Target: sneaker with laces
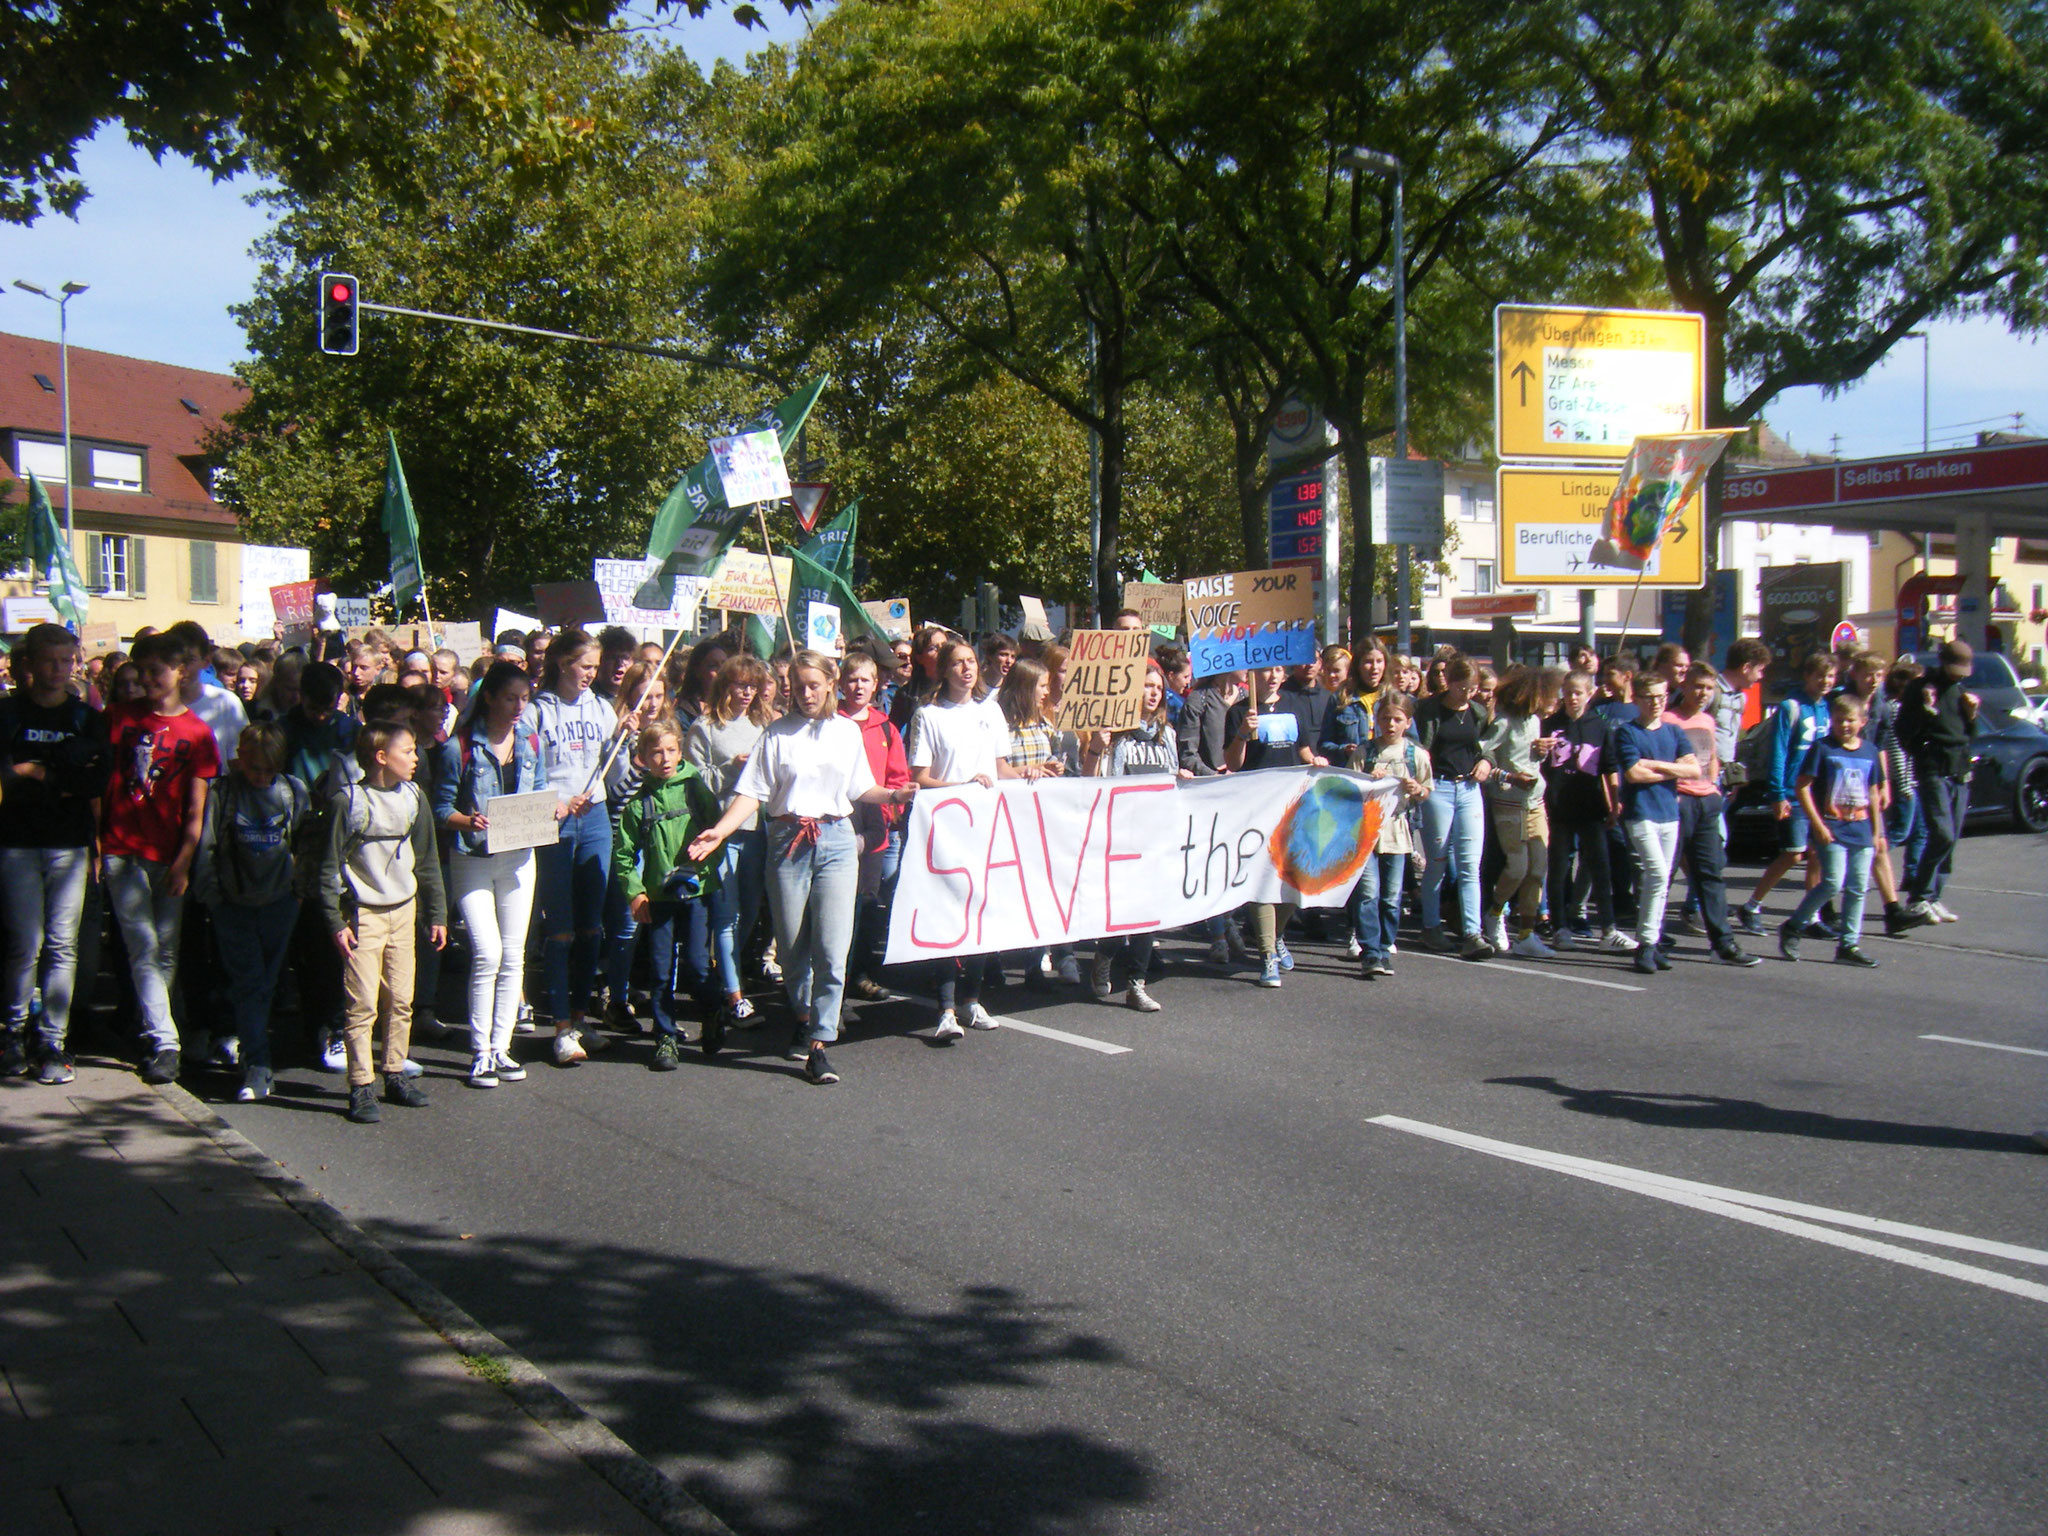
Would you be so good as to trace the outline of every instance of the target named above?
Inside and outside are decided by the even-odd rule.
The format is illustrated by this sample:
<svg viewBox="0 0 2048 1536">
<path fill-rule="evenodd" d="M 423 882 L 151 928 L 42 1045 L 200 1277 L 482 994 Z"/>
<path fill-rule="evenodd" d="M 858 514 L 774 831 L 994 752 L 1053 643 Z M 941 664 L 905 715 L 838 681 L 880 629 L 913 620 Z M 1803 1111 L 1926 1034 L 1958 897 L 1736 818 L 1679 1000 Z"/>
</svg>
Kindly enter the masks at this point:
<svg viewBox="0 0 2048 1536">
<path fill-rule="evenodd" d="M 1606 952 L 1630 954 L 1635 952 L 1638 947 L 1637 940 L 1631 935 L 1617 928 L 1610 928 L 1603 933 L 1598 945 L 1599 949 Z"/>
<path fill-rule="evenodd" d="M 495 1059 L 490 1051 L 474 1054 L 466 1080 L 468 1086 L 474 1089 L 496 1089 L 499 1085 L 499 1080 L 495 1067 Z"/>
<path fill-rule="evenodd" d="M 1475 961 L 1483 961 L 1493 958 L 1498 952 L 1494 946 L 1479 934 L 1475 933 L 1465 936 L 1459 951 L 1462 958 Z"/>
<path fill-rule="evenodd" d="M 574 1032 L 565 1030 L 556 1034 L 553 1046 L 553 1059 L 558 1067 L 574 1067 L 587 1060 L 587 1053 Z"/>
<path fill-rule="evenodd" d="M 181 1055 L 178 1046 L 160 1048 L 145 1060 L 140 1073 L 142 1081 L 148 1084 L 160 1086 L 174 1082 L 179 1074 L 181 1063 Z"/>
<path fill-rule="evenodd" d="M 247 1103 L 260 1101 L 268 1097 L 274 1085 L 274 1076 L 271 1068 L 251 1065 L 244 1069 L 243 1078 L 235 1096 L 237 1102 Z"/>
<path fill-rule="evenodd" d="M 530 1003 L 522 1001 L 518 1006 L 515 1023 L 515 1033 L 532 1035 L 537 1029 L 534 1012 Z"/>
<path fill-rule="evenodd" d="M 1930 901 L 1928 905 L 1937 922 L 1944 923 L 1954 923 L 1960 920 L 1957 914 L 1938 901 Z"/>
<path fill-rule="evenodd" d="M 1388 957 L 1383 957 L 1374 963 L 1373 969 L 1375 976 L 1392 977 L 1395 973 L 1391 963 L 1391 950 Z"/>
<path fill-rule="evenodd" d="M 612 1042 L 611 1037 L 601 1029 L 587 1022 L 577 1026 L 575 1032 L 587 1055 L 601 1054 L 610 1049 Z"/>
<path fill-rule="evenodd" d="M 1513 955 L 1524 958 L 1540 959 L 1555 958 L 1556 951 L 1531 930 L 1514 941 L 1509 951 Z"/>
<path fill-rule="evenodd" d="M 1905 905 L 1900 917 L 1900 926 L 1902 930 L 1939 923 L 1941 919 L 1934 909 L 1934 903 L 1924 900 Z"/>
<path fill-rule="evenodd" d="M 969 1029 L 986 1031 L 998 1028 L 998 1022 L 979 1001 L 970 1002 L 967 1023 Z"/>
<path fill-rule="evenodd" d="M 1571 951 L 1580 947 L 1580 940 L 1569 927 L 1560 926 L 1548 942 L 1554 951 Z"/>
<path fill-rule="evenodd" d="M 1839 945 L 1834 956 L 1836 963 L 1862 968 L 1877 968 L 1879 962 L 1866 954 L 1856 945 Z"/>
<path fill-rule="evenodd" d="M 1274 957 L 1283 973 L 1290 972 L 1295 968 L 1295 960 L 1285 943 L 1277 940 Z"/>
<path fill-rule="evenodd" d="M 729 999 L 727 1018 L 729 1024 L 743 1026 L 757 1015 L 757 1009 L 743 993 Z"/>
<path fill-rule="evenodd" d="M 1348 961 L 1356 961 L 1362 959 L 1363 949 L 1354 931 L 1346 936 L 1342 957 Z"/>
<path fill-rule="evenodd" d="M 42 1085 L 55 1086 L 72 1083 L 76 1077 L 74 1061 L 71 1053 L 59 1051 L 51 1053 L 44 1058 L 38 1073 L 38 1080 Z"/>
<path fill-rule="evenodd" d="M 1109 1001 L 1113 991 L 1114 955 L 1107 953 L 1095 955 L 1091 964 L 1090 977 L 1091 992 L 1098 1001 Z"/>
<path fill-rule="evenodd" d="M 880 1001 L 886 999 L 888 995 L 887 990 L 871 978 L 864 976 L 855 980 L 850 986 L 855 996 L 865 1001 Z"/>
<path fill-rule="evenodd" d="M 1718 949 L 1714 953 L 1714 957 L 1717 962 L 1739 968 L 1755 967 L 1761 964 L 1760 957 L 1745 951 L 1731 942 L 1727 947 Z"/>
<path fill-rule="evenodd" d="M 1276 955 L 1266 958 L 1263 963 L 1257 985 L 1262 988 L 1279 989 L 1282 985 L 1280 964 Z"/>
<path fill-rule="evenodd" d="M 387 1103 L 410 1108 L 422 1108 L 428 1106 L 429 1098 L 424 1089 L 411 1077 L 401 1074 L 386 1074 L 384 1099 Z"/>
<path fill-rule="evenodd" d="M 813 1045 L 807 1052 L 804 1067 L 804 1075 L 807 1081 L 815 1085 L 826 1085 L 840 1082 L 840 1076 L 831 1066 L 822 1046 Z"/>
<path fill-rule="evenodd" d="M 328 1033 L 323 1039 L 320 1047 L 319 1062 L 321 1070 L 338 1074 L 346 1071 L 347 1063 L 345 1036 L 338 1031 Z"/>
<path fill-rule="evenodd" d="M 350 1088 L 350 1102 L 346 1117 L 352 1122 L 360 1124 L 372 1124 L 380 1122 L 381 1114 L 377 1101 L 374 1085 L 366 1084 Z"/>
<path fill-rule="evenodd" d="M 1800 958 L 1800 950 L 1801 936 L 1792 923 L 1788 921 L 1778 928 L 1778 946 L 1781 956 L 1788 961 L 1797 962 Z"/>
<path fill-rule="evenodd" d="M 672 1072 L 679 1069 L 681 1060 L 677 1036 L 665 1034 L 658 1041 L 648 1068 L 654 1072 Z M 707 1047 L 705 1051 L 706 1056 L 715 1055 L 715 1047 Z"/>
<path fill-rule="evenodd" d="M 1507 952 L 1511 947 L 1511 941 L 1507 932 L 1504 909 L 1495 912 L 1486 920 L 1482 930 L 1487 942 L 1497 952 Z"/>
<path fill-rule="evenodd" d="M 1126 1007 L 1144 1013 L 1154 1013 L 1162 1011 L 1162 1006 L 1149 994 L 1142 979 L 1134 979 L 1127 989 L 1124 1000 Z"/>
<path fill-rule="evenodd" d="M 1754 937 L 1764 937 L 1767 932 L 1760 903 L 1746 903 L 1737 907 L 1731 915 L 1732 925 L 1737 932 Z"/>
<path fill-rule="evenodd" d="M 1078 985 L 1081 981 L 1080 969 L 1077 956 L 1069 954 L 1060 958 L 1057 964 L 1056 973 L 1058 980 L 1069 985 Z"/>
<path fill-rule="evenodd" d="M 1646 975 L 1655 975 L 1659 970 L 1654 947 L 1640 946 L 1633 952 L 1632 963 L 1633 969 L 1638 973 Z"/>
<path fill-rule="evenodd" d="M 528 1072 L 519 1061 L 507 1052 L 494 1052 L 494 1063 L 497 1075 L 501 1082 L 516 1082 L 525 1080 Z"/>
<path fill-rule="evenodd" d="M 19 1033 L 10 1033 L 0 1047 L 0 1077 L 24 1077 L 30 1074 L 31 1067 L 24 1041 Z"/>
<path fill-rule="evenodd" d="M 965 1033 L 958 1020 L 956 1013 L 953 1009 L 946 1009 L 941 1012 L 935 1029 L 933 1038 L 938 1041 L 949 1042 L 963 1038 Z"/>
</svg>

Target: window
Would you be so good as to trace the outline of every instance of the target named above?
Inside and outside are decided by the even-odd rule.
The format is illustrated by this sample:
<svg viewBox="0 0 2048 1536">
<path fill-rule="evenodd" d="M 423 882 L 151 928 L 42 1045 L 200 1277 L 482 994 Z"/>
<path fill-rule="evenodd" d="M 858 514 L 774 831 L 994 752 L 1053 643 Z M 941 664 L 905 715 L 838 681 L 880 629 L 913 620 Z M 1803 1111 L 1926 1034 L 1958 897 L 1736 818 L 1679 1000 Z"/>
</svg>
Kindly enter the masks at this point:
<svg viewBox="0 0 2048 1536">
<path fill-rule="evenodd" d="M 58 393 L 57 386 L 47 374 L 37 372 L 32 375 L 33 379 L 45 393 Z"/>
<path fill-rule="evenodd" d="M 95 488 L 139 492 L 143 489 L 143 455 L 139 452 L 95 448 L 91 450 L 91 483 Z"/>
<path fill-rule="evenodd" d="M 146 590 L 146 543 L 141 537 L 92 533 L 86 535 L 87 549 L 86 575 L 92 592 L 117 597 L 142 597 Z"/>
<path fill-rule="evenodd" d="M 2030 609 L 2036 612 L 2048 607 L 2048 597 L 2044 597 L 2044 593 L 2048 593 L 2048 588 L 2041 583 L 2034 583 L 2031 589 L 2031 600 Z"/>
<path fill-rule="evenodd" d="M 1461 519 L 1474 522 L 1493 522 L 1494 508 L 1492 497 L 1481 487 L 1466 484 L 1459 489 Z"/>
<path fill-rule="evenodd" d="M 218 602 L 216 569 L 216 545 L 209 541 L 195 541 L 190 544 L 190 600 L 195 603 L 211 604 Z"/>
<path fill-rule="evenodd" d="M 1460 560 L 1460 591 L 1468 595 L 1485 595 L 1494 591 L 1494 561 Z"/>
<path fill-rule="evenodd" d="M 1428 568 L 1424 574 L 1422 584 L 1422 592 L 1425 597 L 1439 597 L 1442 592 L 1442 581 L 1440 576 L 1434 568 Z"/>
<path fill-rule="evenodd" d="M 33 473 L 42 483 L 64 483 L 68 481 L 62 443 L 21 439 L 16 442 L 16 471 L 23 477 Z"/>
<path fill-rule="evenodd" d="M 180 397 L 180 404 L 190 414 L 196 416 L 203 414 L 202 407 L 189 397 Z"/>
</svg>

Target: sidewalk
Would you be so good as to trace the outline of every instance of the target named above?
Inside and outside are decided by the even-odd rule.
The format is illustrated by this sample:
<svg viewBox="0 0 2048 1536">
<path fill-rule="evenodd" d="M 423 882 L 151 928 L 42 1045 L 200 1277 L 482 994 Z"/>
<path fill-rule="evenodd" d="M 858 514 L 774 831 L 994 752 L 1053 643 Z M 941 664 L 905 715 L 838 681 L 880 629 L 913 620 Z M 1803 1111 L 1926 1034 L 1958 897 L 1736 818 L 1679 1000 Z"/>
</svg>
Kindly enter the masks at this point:
<svg viewBox="0 0 2048 1536">
<path fill-rule="evenodd" d="M 433 1536 L 456 1533 L 620 1533 L 723 1529 L 694 1507 L 676 1507 L 674 1493 L 607 1431 L 568 1405 L 536 1372 L 288 1180 L 261 1178 L 130 1071 L 81 1063 L 76 1083 L 60 1090 L 13 1079 L 0 1084 L 0 1479 L 10 1536 L 286 1533 Z M 462 1340 L 463 1354 L 421 1316 Z"/>
</svg>

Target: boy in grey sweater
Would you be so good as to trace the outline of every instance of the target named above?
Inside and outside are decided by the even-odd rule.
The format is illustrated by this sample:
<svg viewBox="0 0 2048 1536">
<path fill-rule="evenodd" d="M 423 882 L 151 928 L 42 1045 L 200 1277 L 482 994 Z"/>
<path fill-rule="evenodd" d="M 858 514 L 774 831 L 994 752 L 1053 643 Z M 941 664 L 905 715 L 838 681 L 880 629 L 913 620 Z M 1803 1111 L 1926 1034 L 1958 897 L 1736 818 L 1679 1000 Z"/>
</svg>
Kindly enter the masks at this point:
<svg viewBox="0 0 2048 1536">
<path fill-rule="evenodd" d="M 372 1124 L 380 1118 L 371 1055 L 372 1028 L 382 1022 L 386 1101 L 410 1107 L 424 1107 L 428 1096 L 402 1073 L 409 1045 L 415 965 L 414 933 L 419 903 L 424 903 L 428 941 L 438 950 L 446 944 L 446 902 L 435 847 L 434 823 L 424 795 L 412 781 L 420 759 L 416 739 L 409 727 L 381 722 L 366 725 L 356 738 L 355 755 L 365 774 L 361 782 L 339 790 L 331 800 L 329 838 L 322 859 L 319 887 L 324 919 L 344 962 L 345 1030 L 351 1121 Z"/>
</svg>

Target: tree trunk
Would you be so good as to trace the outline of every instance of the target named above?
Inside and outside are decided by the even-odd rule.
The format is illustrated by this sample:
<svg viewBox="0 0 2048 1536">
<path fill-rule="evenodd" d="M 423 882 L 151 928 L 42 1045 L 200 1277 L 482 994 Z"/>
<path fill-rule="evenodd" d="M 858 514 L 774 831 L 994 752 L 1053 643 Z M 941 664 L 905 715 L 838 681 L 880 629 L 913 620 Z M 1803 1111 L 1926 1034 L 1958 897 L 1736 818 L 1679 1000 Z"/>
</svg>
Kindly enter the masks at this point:
<svg viewBox="0 0 2048 1536">
<path fill-rule="evenodd" d="M 1124 410 L 1125 384 L 1119 373 L 1105 367 L 1101 381 L 1099 449 L 1100 542 L 1095 584 L 1098 624 L 1104 626 L 1124 606 L 1119 569 L 1122 486 L 1127 450 L 1127 431 Z"/>
<path fill-rule="evenodd" d="M 1377 581 L 1377 549 L 1371 538 L 1369 515 L 1371 500 L 1371 451 L 1362 433 L 1345 430 L 1341 446 L 1352 510 L 1354 548 L 1350 579 L 1350 639 L 1354 654 L 1373 633 L 1373 602 Z"/>
<path fill-rule="evenodd" d="M 1268 560 L 1268 500 L 1265 482 L 1265 446 L 1262 420 L 1234 420 L 1234 464 L 1243 548 L 1243 569 L 1263 569 Z"/>
</svg>

